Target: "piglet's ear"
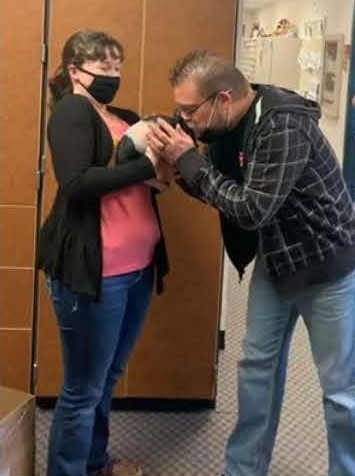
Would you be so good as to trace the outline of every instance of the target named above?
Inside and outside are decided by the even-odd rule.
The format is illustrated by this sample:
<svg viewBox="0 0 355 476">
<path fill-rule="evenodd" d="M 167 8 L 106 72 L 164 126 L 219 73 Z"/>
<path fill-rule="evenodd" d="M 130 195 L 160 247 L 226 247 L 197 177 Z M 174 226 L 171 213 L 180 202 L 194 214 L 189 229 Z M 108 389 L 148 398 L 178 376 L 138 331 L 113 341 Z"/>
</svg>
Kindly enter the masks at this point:
<svg viewBox="0 0 355 476">
<path fill-rule="evenodd" d="M 128 162 L 138 155 L 138 153 L 136 149 L 132 140 L 128 136 L 124 135 L 120 140 L 117 147 L 117 162 L 122 163 Z"/>
</svg>

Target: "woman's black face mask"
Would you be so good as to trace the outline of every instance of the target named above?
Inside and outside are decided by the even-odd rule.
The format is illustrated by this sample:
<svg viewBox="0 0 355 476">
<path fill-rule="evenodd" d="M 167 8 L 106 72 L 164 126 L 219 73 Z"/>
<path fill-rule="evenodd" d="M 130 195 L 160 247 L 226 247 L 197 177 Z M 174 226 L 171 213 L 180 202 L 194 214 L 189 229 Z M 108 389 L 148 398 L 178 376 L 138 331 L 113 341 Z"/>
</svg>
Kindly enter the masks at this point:
<svg viewBox="0 0 355 476">
<path fill-rule="evenodd" d="M 113 100 L 115 95 L 119 89 L 120 85 L 120 76 L 109 76 L 96 74 L 86 70 L 85 68 L 78 67 L 78 69 L 88 74 L 94 78 L 91 84 L 87 87 L 80 83 L 93 98 L 102 104 L 108 104 Z"/>
</svg>

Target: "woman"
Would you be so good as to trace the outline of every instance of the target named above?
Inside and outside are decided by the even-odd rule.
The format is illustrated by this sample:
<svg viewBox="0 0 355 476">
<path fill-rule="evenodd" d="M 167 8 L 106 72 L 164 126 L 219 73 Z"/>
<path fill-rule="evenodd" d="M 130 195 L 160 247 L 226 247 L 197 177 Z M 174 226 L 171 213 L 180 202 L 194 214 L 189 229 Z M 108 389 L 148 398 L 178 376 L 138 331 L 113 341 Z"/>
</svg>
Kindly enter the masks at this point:
<svg viewBox="0 0 355 476">
<path fill-rule="evenodd" d="M 52 209 L 41 231 L 39 253 L 39 267 L 44 270 L 60 330 L 64 367 L 64 384 L 55 408 L 50 438 L 47 475 L 55 476 L 118 475 L 122 476 L 143 474 L 135 464 L 111 460 L 107 452 L 109 429 L 109 412 L 114 387 L 123 370 L 141 329 L 152 294 L 153 280 L 155 274 L 158 291 L 162 290 L 162 276 L 167 273 L 167 261 L 154 194 L 145 181 L 163 177 L 157 159 L 153 156 L 139 156 L 128 163 L 120 164 L 115 158 L 115 146 L 127 128 L 140 118 L 131 111 L 108 106 L 119 88 L 123 49 L 118 41 L 102 32 L 82 31 L 70 37 L 64 46 L 61 66 L 50 83 L 53 107 L 48 126 L 48 137 L 58 189 Z"/>
</svg>

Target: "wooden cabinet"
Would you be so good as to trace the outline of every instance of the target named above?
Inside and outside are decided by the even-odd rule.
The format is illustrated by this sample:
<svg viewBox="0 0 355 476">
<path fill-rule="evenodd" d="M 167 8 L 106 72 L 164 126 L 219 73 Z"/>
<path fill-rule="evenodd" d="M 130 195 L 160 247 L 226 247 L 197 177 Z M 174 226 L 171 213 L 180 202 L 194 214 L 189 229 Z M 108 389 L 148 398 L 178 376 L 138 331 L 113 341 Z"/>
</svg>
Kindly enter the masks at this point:
<svg viewBox="0 0 355 476">
<path fill-rule="evenodd" d="M 239 64 L 240 68 L 250 82 L 269 84 L 290 89 L 299 89 L 300 67 L 298 59 L 301 44 L 301 40 L 297 38 L 268 37 L 266 38 L 243 38 L 241 44 L 241 52 Z"/>
<path fill-rule="evenodd" d="M 266 53 L 266 61 L 270 66 L 269 84 L 294 90 L 299 88 L 300 67 L 298 59 L 301 43 L 300 38 L 290 38 L 274 38 L 266 51 L 269 51 L 270 58 L 268 58 L 268 53 Z M 262 52 L 265 46 L 259 46 L 259 53 L 262 57 Z M 261 64 L 263 61 L 261 58 Z M 257 68 L 258 71 L 259 64 Z"/>
<path fill-rule="evenodd" d="M 36 173 L 39 156 L 39 135 L 41 79 L 42 69 L 41 57 L 42 25 L 44 15 L 43 8 L 44 4 L 43 0 L 28 0 L 16 8 L 11 0 L 1 0 L 0 17 L 1 91 L 1 111 L 0 122 L 1 134 L 0 213 L 1 232 L 0 253 L 0 288 L 1 292 L 0 333 L 0 385 L 16 387 L 21 390 L 28 391 L 30 387 L 30 375 L 32 352 L 33 322 L 33 294 L 35 237 L 37 204 Z"/>
<path fill-rule="evenodd" d="M 117 390 L 118 396 L 149 398 L 180 398 L 213 400 L 215 395 L 215 372 L 219 316 L 220 284 L 222 249 L 216 212 L 186 195 L 173 185 L 171 190 L 160 197 L 161 214 L 169 252 L 171 272 L 166 281 L 166 294 L 154 298 L 144 330 Z M 125 47 L 126 57 L 122 71 L 122 86 L 116 101 L 117 105 L 130 108 L 142 114 L 157 112 L 169 113 L 173 108 L 173 100 L 168 78 L 169 69 L 178 57 L 195 48 L 207 48 L 233 59 L 237 3 L 235 0 L 224 0 L 222 9 L 220 0 L 175 1 L 171 0 L 110 0 L 95 2 L 63 0 L 50 0 L 48 20 L 48 61 L 46 66 L 50 78 L 60 61 L 60 53 L 65 40 L 75 31 L 87 28 L 106 31 L 119 39 Z M 61 384 L 62 372 L 58 335 L 52 308 L 46 293 L 44 279 L 41 275 L 38 288 L 38 340 L 35 344 L 38 368 L 37 395 L 43 397 L 56 396 Z M 39 140 L 40 131 L 38 113 L 40 109 L 40 76 L 34 72 L 32 77 L 38 88 L 37 96 L 31 91 L 31 103 L 34 107 L 19 108 L 32 129 L 31 137 Z M 41 220 L 47 215 L 56 188 L 47 148 L 46 155 L 47 168 L 44 180 Z M 43 11 L 38 11 L 41 20 L 33 27 L 37 29 L 36 46 L 40 52 Z M 29 77 L 22 71 L 20 84 L 27 92 Z M 22 235 L 15 237 L 15 243 L 23 249 L 33 245 L 21 244 Z M 28 167 L 28 153 L 16 158 Z M 26 54 L 13 55 L 13 61 L 20 64 Z M 34 14 L 23 19 L 23 29 L 27 28 L 29 17 L 34 25 Z M 35 194 L 35 184 L 31 183 L 33 198 Z M 16 30 L 22 30 L 22 26 L 17 23 Z M 16 83 L 19 78 L 13 73 Z M 14 188 L 10 188 L 15 198 Z M 18 123 L 12 126 L 18 129 Z"/>
</svg>

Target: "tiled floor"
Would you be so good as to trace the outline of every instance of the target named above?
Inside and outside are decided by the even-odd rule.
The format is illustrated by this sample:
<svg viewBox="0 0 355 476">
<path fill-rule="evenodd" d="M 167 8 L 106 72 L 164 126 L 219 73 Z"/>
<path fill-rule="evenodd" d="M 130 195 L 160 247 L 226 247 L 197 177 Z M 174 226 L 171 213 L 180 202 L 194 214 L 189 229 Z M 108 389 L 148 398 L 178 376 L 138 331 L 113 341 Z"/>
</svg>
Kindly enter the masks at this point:
<svg viewBox="0 0 355 476">
<path fill-rule="evenodd" d="M 236 362 L 240 356 L 242 335 L 243 337 L 248 278 L 239 287 L 235 274 L 230 272 L 231 284 L 228 288 L 226 311 L 226 350 L 220 354 L 217 405 L 216 409 L 193 413 L 133 412 L 112 412 L 111 449 L 113 454 L 138 461 L 145 469 L 147 476 L 218 476 L 223 468 L 223 454 L 225 442 L 234 424 L 237 415 L 235 391 Z M 297 327 L 292 346 L 285 402 L 276 446 L 269 476 L 326 476 L 326 452 L 324 427 L 322 417 L 321 398 L 315 370 L 312 363 L 305 329 L 301 321 Z M 38 410 L 37 427 L 37 476 L 44 476 L 48 431 L 51 415 L 50 411 Z"/>
</svg>

